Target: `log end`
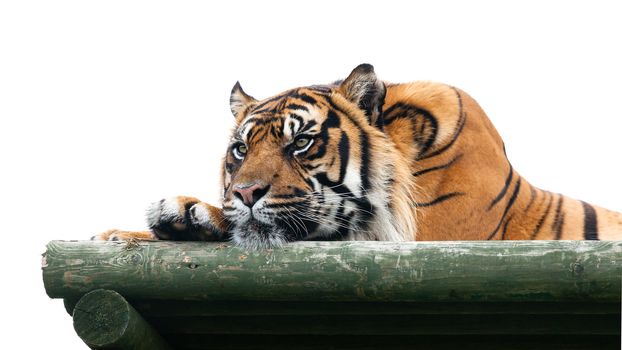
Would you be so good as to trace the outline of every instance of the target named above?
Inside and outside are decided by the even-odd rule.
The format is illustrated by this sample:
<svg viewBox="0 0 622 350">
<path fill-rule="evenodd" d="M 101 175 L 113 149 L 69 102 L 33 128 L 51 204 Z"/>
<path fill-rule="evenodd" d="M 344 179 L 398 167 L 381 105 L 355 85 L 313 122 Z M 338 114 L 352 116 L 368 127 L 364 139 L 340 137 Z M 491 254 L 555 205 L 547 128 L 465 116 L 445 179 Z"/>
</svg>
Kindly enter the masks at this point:
<svg viewBox="0 0 622 350">
<path fill-rule="evenodd" d="M 88 293 L 78 301 L 73 311 L 73 321 L 75 331 L 86 344 L 92 347 L 108 347 L 117 342 L 122 338 L 127 328 L 130 316 L 130 307 L 126 300 L 119 294 L 113 291 L 100 289 Z"/>
</svg>

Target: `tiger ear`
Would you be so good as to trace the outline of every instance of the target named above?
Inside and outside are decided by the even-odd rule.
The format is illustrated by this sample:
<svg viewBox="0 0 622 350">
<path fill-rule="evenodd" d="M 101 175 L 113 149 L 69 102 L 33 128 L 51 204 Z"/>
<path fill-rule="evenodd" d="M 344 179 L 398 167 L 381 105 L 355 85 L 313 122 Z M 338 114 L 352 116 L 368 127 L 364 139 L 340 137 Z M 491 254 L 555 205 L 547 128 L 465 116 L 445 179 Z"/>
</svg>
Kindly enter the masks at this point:
<svg viewBox="0 0 622 350">
<path fill-rule="evenodd" d="M 382 110 L 386 93 L 386 88 L 383 82 L 377 79 L 373 66 L 369 64 L 361 64 L 355 68 L 345 80 L 339 86 L 340 91 L 347 99 L 356 104 L 364 111 L 371 125 L 374 125 L 382 128 L 383 123 L 382 116 Z"/>
<path fill-rule="evenodd" d="M 256 102 L 256 99 L 249 95 L 244 92 L 239 82 L 237 82 L 232 89 L 230 97 L 230 106 L 232 114 L 237 118 L 239 114 L 243 111 L 252 103 Z"/>
</svg>

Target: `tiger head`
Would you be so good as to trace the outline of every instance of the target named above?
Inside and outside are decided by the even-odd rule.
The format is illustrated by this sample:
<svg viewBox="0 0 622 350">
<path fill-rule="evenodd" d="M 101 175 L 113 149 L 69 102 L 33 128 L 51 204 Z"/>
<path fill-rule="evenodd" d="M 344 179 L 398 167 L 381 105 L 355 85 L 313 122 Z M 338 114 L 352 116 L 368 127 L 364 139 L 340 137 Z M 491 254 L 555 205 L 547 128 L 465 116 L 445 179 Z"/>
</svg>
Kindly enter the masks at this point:
<svg viewBox="0 0 622 350">
<path fill-rule="evenodd" d="M 286 242 L 301 240 L 360 239 L 404 240 L 404 232 L 415 232 L 410 199 L 412 189 L 407 185 L 410 173 L 399 165 L 404 163 L 388 137 L 383 133 L 382 109 L 386 92 L 385 84 L 377 78 L 371 65 L 362 63 L 344 80 L 331 85 L 320 85 L 293 89 L 259 102 L 243 91 L 238 82 L 231 91 L 230 105 L 235 119 L 235 125 L 223 164 L 223 213 L 230 226 L 231 238 L 239 245 L 253 249 L 279 246 Z"/>
</svg>

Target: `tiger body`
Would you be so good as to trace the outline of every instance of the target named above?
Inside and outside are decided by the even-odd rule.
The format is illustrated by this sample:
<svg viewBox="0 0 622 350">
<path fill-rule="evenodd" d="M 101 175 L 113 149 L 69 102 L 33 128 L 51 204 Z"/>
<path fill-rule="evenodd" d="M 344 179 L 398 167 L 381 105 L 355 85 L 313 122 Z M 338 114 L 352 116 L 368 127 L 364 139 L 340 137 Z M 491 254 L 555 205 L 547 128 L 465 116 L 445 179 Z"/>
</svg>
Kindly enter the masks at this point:
<svg viewBox="0 0 622 350">
<path fill-rule="evenodd" d="M 237 83 L 231 94 L 231 108 L 235 118 L 235 126 L 222 168 L 223 196 L 221 208 L 204 203 L 192 197 L 177 197 L 155 203 L 148 212 L 149 232 L 110 231 L 99 236 L 100 239 L 152 238 L 182 240 L 231 240 L 241 246 L 254 249 L 272 247 L 299 240 L 381 240 L 396 241 L 427 240 L 622 239 L 622 215 L 599 207 L 533 187 L 515 171 L 506 156 L 503 141 L 482 109 L 468 94 L 454 87 L 430 82 L 392 84 L 379 81 L 370 65 L 360 65 L 343 82 L 294 89 L 260 102 L 247 95 Z"/>
<path fill-rule="evenodd" d="M 622 239 L 622 215 L 618 213 L 558 194 L 541 190 L 533 186 L 518 174 L 507 158 L 503 141 L 484 112 L 474 99 L 461 90 L 441 84 L 425 82 L 415 82 L 406 84 L 388 85 L 385 112 L 385 130 L 400 151 L 405 153 L 417 190 L 416 194 L 418 230 L 416 240 L 486 240 L 499 239 L 520 240 L 543 239 L 549 240 L 566 239 L 598 239 L 609 240 Z M 437 125 L 437 132 L 425 132 L 426 124 Z"/>
</svg>

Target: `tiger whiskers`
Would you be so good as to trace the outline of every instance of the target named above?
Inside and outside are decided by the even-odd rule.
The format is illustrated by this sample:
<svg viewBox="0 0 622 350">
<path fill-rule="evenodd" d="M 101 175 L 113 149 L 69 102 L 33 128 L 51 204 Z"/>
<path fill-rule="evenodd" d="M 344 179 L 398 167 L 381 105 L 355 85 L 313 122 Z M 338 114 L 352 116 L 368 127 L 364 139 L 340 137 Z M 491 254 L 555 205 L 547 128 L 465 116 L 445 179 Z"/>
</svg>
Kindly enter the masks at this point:
<svg viewBox="0 0 622 350">
<path fill-rule="evenodd" d="M 309 234 L 309 233 L 306 227 L 300 218 L 295 215 L 289 208 L 285 207 L 284 208 L 287 212 L 285 215 L 286 218 L 292 219 L 294 225 L 296 229 L 292 228 L 295 232 L 295 234 L 299 237 L 305 237 L 302 235 L 304 230 L 305 236 Z M 287 220 L 283 220 L 287 225 L 291 227 L 291 226 Z"/>
<path fill-rule="evenodd" d="M 334 217 L 328 218 L 312 214 L 294 207 L 295 208 L 291 208 L 296 211 L 297 217 L 322 225 L 329 227 L 333 227 L 338 229 L 341 228 L 347 229 L 349 231 L 357 229 L 357 232 L 363 233 L 371 235 L 372 233 L 371 231 L 362 229 L 358 224 L 363 223 L 370 224 L 372 221 L 360 219 L 353 221 L 339 215 L 335 215 Z"/>
</svg>

